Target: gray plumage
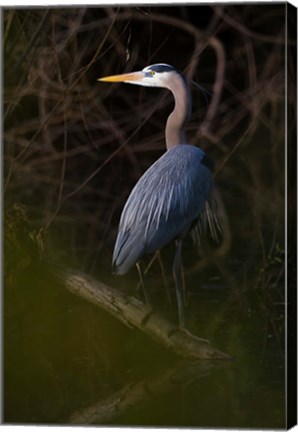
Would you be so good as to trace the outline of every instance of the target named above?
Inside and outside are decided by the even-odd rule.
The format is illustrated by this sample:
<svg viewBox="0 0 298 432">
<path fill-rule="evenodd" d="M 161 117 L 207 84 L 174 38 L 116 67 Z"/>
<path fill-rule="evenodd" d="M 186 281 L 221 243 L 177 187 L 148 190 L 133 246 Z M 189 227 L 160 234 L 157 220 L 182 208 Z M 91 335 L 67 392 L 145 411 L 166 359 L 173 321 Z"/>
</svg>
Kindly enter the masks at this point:
<svg viewBox="0 0 298 432">
<path fill-rule="evenodd" d="M 113 271 L 118 275 L 124 274 L 138 261 L 146 254 L 152 253 L 160 249 L 179 235 L 184 236 L 202 212 L 205 206 L 212 180 L 212 171 L 201 163 L 205 153 L 201 150 L 191 145 L 185 144 L 174 147 L 169 150 L 150 167 L 139 180 L 133 189 L 123 209 L 113 256 Z"/>
<path fill-rule="evenodd" d="M 220 225 L 217 217 L 213 200 L 209 196 L 212 185 L 212 165 L 207 155 L 200 149 L 186 143 L 185 128 L 191 112 L 191 96 L 188 85 L 184 77 L 171 66 L 164 64 L 157 64 L 146 67 L 141 71 L 101 78 L 100 81 L 109 82 L 124 82 L 144 86 L 166 88 L 172 92 L 175 102 L 175 106 L 166 123 L 165 136 L 167 150 L 142 176 L 133 189 L 126 203 L 122 213 L 113 255 L 113 272 L 120 275 L 127 273 L 129 269 L 139 262 L 144 255 L 156 252 L 171 241 L 176 239 L 176 251 L 173 266 L 173 275 L 175 280 L 180 328 L 185 326 L 182 288 L 181 265 L 180 259 L 182 242 L 187 233 L 191 230 L 194 238 L 199 239 L 208 228 L 215 240 L 220 229 Z M 144 297 L 148 299 L 145 288 Z"/>
</svg>

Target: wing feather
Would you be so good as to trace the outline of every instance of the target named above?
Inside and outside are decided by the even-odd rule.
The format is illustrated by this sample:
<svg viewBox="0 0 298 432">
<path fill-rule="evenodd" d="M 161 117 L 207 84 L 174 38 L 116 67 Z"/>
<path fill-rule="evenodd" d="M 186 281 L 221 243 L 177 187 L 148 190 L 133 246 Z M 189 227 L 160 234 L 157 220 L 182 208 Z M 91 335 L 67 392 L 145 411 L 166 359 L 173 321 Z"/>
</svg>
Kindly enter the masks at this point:
<svg viewBox="0 0 298 432">
<path fill-rule="evenodd" d="M 118 233 L 113 256 L 113 266 L 116 273 L 125 274 L 145 253 L 152 253 L 164 246 L 180 234 L 188 231 L 194 221 L 203 210 L 208 196 L 212 175 L 211 171 L 200 162 L 205 153 L 192 145 L 181 145 L 169 150 L 150 167 L 139 180 L 133 189 L 126 203 L 121 216 Z M 204 218 L 208 218 L 207 209 Z"/>
</svg>

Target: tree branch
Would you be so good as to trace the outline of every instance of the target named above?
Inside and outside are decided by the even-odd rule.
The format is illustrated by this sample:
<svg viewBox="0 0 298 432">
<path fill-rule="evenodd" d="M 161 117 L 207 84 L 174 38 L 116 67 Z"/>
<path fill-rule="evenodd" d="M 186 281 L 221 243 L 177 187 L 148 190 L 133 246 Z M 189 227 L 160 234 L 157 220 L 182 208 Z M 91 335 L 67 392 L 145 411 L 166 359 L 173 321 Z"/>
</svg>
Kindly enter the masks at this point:
<svg viewBox="0 0 298 432">
<path fill-rule="evenodd" d="M 182 357 L 196 359 L 230 359 L 228 355 L 214 348 L 205 340 L 199 338 L 185 330 L 180 329 L 153 311 L 147 306 L 140 301 L 133 297 L 126 297 L 118 290 L 106 285 L 90 276 L 76 270 L 54 266 L 51 265 L 51 269 L 54 273 L 55 279 L 72 293 L 82 297 L 110 313 L 116 318 L 121 321 L 130 328 L 136 327 L 155 340 Z"/>
</svg>

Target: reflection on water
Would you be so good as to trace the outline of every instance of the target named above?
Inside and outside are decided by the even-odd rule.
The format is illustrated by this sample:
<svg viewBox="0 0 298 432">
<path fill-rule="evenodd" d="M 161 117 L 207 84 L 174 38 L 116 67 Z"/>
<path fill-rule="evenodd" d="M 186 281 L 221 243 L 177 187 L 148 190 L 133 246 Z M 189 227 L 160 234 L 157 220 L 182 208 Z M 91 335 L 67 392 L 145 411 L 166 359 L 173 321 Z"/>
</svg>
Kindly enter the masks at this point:
<svg viewBox="0 0 298 432">
<path fill-rule="evenodd" d="M 199 336 L 209 339 L 213 346 L 233 356 L 231 361 L 184 363 L 137 330 L 130 330 L 104 312 L 67 292 L 61 287 L 53 285 L 50 278 L 36 270 L 32 272 L 25 271 L 13 290 L 5 290 L 4 378 L 4 422 L 25 423 L 63 423 L 76 422 L 118 425 L 130 425 L 208 427 L 241 427 L 276 428 L 285 426 L 284 399 L 284 359 L 282 350 L 274 335 L 267 330 L 263 311 L 248 293 L 241 294 L 241 290 L 227 288 L 218 281 L 203 280 L 198 289 L 196 274 L 188 278 L 190 284 L 187 313 L 190 329 Z M 161 313 L 167 313 L 167 303 L 163 301 L 159 291 L 165 288 L 155 286 L 154 295 Z M 115 278 L 113 283 L 135 283 L 126 278 Z"/>
</svg>

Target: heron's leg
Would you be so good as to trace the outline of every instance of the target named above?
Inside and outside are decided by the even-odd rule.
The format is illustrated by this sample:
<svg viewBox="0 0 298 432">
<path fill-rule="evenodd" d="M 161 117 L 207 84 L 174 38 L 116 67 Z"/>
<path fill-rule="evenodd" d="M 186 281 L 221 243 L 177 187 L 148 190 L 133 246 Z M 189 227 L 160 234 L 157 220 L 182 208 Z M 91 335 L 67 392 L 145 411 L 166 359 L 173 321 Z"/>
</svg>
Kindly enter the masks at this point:
<svg viewBox="0 0 298 432">
<path fill-rule="evenodd" d="M 150 261 L 145 269 L 144 274 L 146 275 L 150 269 L 154 262 L 156 258 L 156 254 L 154 255 L 153 255 Z"/>
<path fill-rule="evenodd" d="M 144 283 L 144 277 L 148 272 L 149 270 L 156 258 L 156 254 L 155 256 L 154 254 L 150 261 L 148 265 L 146 267 L 144 271 L 142 267 L 141 268 L 141 264 L 139 264 L 140 266 L 140 268 L 139 268 L 137 263 L 137 267 L 139 274 L 140 279 L 138 284 L 137 287 L 137 291 L 139 290 L 141 285 L 143 284 L 142 289 L 144 292 L 144 287 L 143 289 Z M 140 274 L 141 271 L 141 276 Z"/>
<path fill-rule="evenodd" d="M 173 274 L 175 282 L 176 287 L 176 291 L 178 311 L 179 327 L 184 329 L 185 325 L 184 309 L 183 294 L 183 284 L 181 270 L 181 257 L 182 239 L 177 239 L 176 242 L 176 248 L 174 261 L 173 266 Z"/>
<path fill-rule="evenodd" d="M 188 304 L 188 300 L 187 291 L 185 280 L 185 274 L 183 266 L 181 260 L 180 263 L 181 275 L 182 283 L 183 301 L 185 306 L 189 305 Z"/>
<path fill-rule="evenodd" d="M 170 305 L 171 304 L 172 306 L 172 301 L 168 284 L 166 278 L 164 267 L 162 261 L 161 255 L 159 249 L 156 253 L 159 263 L 162 275 L 163 282 L 165 287 L 167 296 Z"/>
<path fill-rule="evenodd" d="M 169 303 L 172 304 L 172 301 L 168 284 L 166 279 L 165 272 L 161 257 L 160 251 L 158 250 L 153 256 L 150 261 L 148 265 L 146 267 L 144 271 L 142 271 L 143 278 L 148 272 L 150 268 L 156 259 L 158 259 L 164 285 L 166 289 L 166 293 Z M 144 285 L 144 283 L 142 281 L 141 276 L 137 288 L 138 290 L 142 284 Z M 138 268 L 139 273 L 141 269 Z"/>
<path fill-rule="evenodd" d="M 151 304 L 148 292 L 147 292 L 144 281 L 144 273 L 142 268 L 142 264 L 141 261 L 138 261 L 136 264 L 136 265 L 138 272 L 140 280 L 140 284 L 142 287 L 143 292 L 145 300 L 146 305 L 151 307 Z"/>
</svg>

